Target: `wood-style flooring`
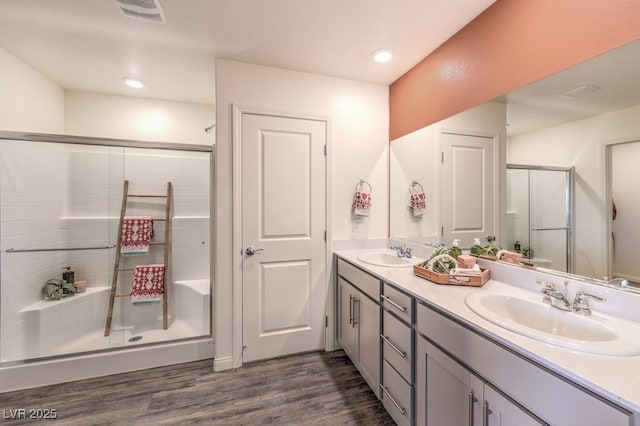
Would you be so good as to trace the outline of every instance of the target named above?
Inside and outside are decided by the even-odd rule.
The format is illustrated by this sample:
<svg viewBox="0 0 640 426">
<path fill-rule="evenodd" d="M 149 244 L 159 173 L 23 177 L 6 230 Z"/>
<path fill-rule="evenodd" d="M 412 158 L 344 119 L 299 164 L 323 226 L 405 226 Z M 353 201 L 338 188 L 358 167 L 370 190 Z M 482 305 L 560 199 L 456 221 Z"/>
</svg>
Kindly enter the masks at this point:
<svg viewBox="0 0 640 426">
<path fill-rule="evenodd" d="M 33 419 L 10 419 L 17 409 L 43 409 L 56 409 L 57 419 L 39 422 L 60 425 L 183 425 L 194 424 L 217 425 L 394 425 L 393 421 L 343 351 L 307 353 L 248 364 L 239 369 L 222 372 L 212 372 L 212 360 L 193 362 L 0 394 L 0 424 L 9 426 L 34 423 Z"/>
</svg>

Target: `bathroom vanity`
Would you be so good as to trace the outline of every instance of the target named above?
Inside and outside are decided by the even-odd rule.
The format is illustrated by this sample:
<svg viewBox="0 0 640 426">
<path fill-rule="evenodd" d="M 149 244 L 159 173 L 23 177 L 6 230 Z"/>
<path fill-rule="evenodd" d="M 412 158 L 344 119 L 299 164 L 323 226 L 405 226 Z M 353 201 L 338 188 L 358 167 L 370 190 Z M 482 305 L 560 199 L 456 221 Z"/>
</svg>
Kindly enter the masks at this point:
<svg viewBox="0 0 640 426">
<path fill-rule="evenodd" d="M 530 425 L 543 424 L 566 425 L 640 425 L 640 352 L 629 341 L 629 348 L 614 345 L 610 348 L 597 342 L 591 347 L 579 348 L 572 337 L 552 342 L 514 332 L 482 317 L 469 307 L 485 294 L 501 303 L 528 300 L 550 309 L 557 309 L 542 303 L 539 280 L 561 281 L 539 271 L 529 271 L 499 263 L 485 263 L 492 271 L 492 279 L 481 288 L 435 284 L 413 275 L 413 269 L 402 265 L 380 266 L 359 260 L 372 249 L 336 251 L 336 277 L 338 285 L 338 340 L 394 420 L 400 425 Z M 572 295 L 583 289 L 606 294 L 616 304 L 614 290 L 588 288 L 587 284 L 571 282 L 568 287 Z M 605 305 L 592 303 L 593 317 L 587 320 L 606 325 L 608 315 L 597 311 Z M 620 318 L 622 326 L 634 328 L 636 322 Z M 571 312 L 561 312 L 567 315 L 579 315 Z"/>
</svg>

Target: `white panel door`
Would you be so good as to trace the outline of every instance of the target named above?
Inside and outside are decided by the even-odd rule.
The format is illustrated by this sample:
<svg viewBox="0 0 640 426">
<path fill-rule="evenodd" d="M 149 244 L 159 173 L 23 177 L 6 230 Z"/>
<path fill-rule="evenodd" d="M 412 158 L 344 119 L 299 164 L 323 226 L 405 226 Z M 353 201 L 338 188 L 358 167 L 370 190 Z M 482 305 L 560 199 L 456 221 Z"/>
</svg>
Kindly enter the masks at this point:
<svg viewBox="0 0 640 426">
<path fill-rule="evenodd" d="M 453 239 L 461 239 L 460 247 L 469 248 L 473 243 L 474 237 L 482 240 L 489 235 L 494 235 L 494 198 L 496 173 L 494 169 L 494 140 L 490 137 L 451 133 L 441 133 L 442 165 L 440 178 L 441 214 L 441 237 L 444 244 L 450 246 Z"/>
<path fill-rule="evenodd" d="M 252 114 L 242 114 L 242 175 L 243 309 L 243 362 L 323 348 L 325 339 L 325 315 L 326 283 L 325 263 L 326 169 L 325 164 L 326 122 L 322 121 Z"/>
</svg>

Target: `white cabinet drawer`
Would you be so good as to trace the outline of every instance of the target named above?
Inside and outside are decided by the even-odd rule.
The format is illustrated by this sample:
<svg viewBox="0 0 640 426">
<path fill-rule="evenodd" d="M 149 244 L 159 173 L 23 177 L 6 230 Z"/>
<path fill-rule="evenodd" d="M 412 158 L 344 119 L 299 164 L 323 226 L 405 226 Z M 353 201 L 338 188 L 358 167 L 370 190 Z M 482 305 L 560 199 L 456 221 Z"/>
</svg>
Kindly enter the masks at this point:
<svg viewBox="0 0 640 426">
<path fill-rule="evenodd" d="M 408 324 L 412 324 L 413 314 L 413 298 L 400 291 L 385 282 L 383 288 L 383 293 L 381 297 L 381 301 L 384 308 L 391 312 L 392 312 Z"/>
<path fill-rule="evenodd" d="M 338 259 L 337 270 L 339 275 L 376 301 L 379 301 L 380 293 L 380 280 L 377 278 L 365 272 L 345 261 L 341 259 Z"/>
<path fill-rule="evenodd" d="M 412 383 L 412 329 L 407 325 L 384 310 L 383 317 L 383 330 L 381 335 L 384 359 L 392 365 L 403 377 L 408 383 Z"/>
<path fill-rule="evenodd" d="M 427 337 L 511 398 L 524 406 L 547 423 L 562 425 L 600 426 L 629 425 L 631 421 L 631 413 L 611 403 L 606 402 L 584 390 L 486 338 L 468 329 L 426 306 L 418 302 L 417 311 L 417 325 L 419 332 Z M 517 379 L 513 378 L 517 371 Z"/>
<path fill-rule="evenodd" d="M 384 407 L 398 425 L 411 425 L 412 419 L 412 392 L 413 388 L 385 361 L 383 361 L 383 382 L 380 386 L 382 391 L 382 399 Z"/>
</svg>

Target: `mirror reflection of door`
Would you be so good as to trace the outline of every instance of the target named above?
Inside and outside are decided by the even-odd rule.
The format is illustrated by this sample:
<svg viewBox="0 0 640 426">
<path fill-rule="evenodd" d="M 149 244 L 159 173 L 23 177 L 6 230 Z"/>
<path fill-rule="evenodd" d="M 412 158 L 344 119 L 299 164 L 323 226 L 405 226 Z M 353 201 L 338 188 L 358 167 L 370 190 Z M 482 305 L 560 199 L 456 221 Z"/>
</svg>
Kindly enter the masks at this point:
<svg viewBox="0 0 640 426">
<path fill-rule="evenodd" d="M 494 147 L 495 141 L 493 137 L 447 132 L 442 132 L 440 138 L 442 154 L 441 159 L 440 197 L 441 241 L 446 245 L 451 245 L 454 239 L 460 240 L 460 248 L 470 248 L 475 238 L 483 240 L 489 235 L 495 235 L 495 217 L 494 200 L 495 188 Z"/>
<path fill-rule="evenodd" d="M 640 172 L 637 159 L 640 154 L 640 141 L 611 145 L 611 193 L 616 212 L 615 219 L 611 216 L 612 248 L 612 272 L 613 278 L 625 278 L 633 283 L 640 283 L 640 263 L 637 259 L 637 254 L 640 247 L 640 227 L 636 221 L 640 216 L 640 198 L 637 184 L 640 180 Z"/>
</svg>

